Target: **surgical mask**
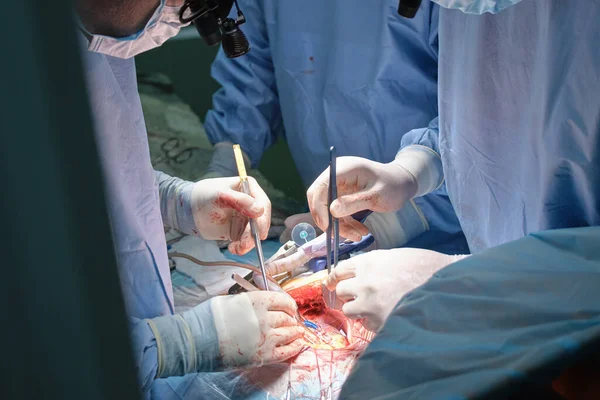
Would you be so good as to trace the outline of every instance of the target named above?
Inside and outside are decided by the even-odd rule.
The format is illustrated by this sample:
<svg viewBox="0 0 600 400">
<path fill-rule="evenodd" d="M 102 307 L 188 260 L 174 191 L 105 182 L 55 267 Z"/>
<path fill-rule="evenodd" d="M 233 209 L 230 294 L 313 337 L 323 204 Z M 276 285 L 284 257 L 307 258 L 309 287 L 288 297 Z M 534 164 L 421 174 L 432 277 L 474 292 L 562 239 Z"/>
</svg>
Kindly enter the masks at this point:
<svg viewBox="0 0 600 400">
<path fill-rule="evenodd" d="M 141 53 L 160 46 L 167 40 L 177 35 L 181 27 L 185 26 L 179 21 L 179 7 L 172 7 L 164 5 L 166 0 L 161 0 L 161 3 L 144 28 L 135 34 L 126 37 L 118 38 L 107 36 L 90 34 L 84 27 L 80 21 L 79 26 L 86 33 L 89 39 L 88 50 L 94 52 L 125 59 L 133 57 Z"/>
<path fill-rule="evenodd" d="M 447 9 L 456 9 L 468 14 L 479 14 L 490 13 L 495 14 L 505 9 L 522 1 L 523 0 L 431 0 L 434 2 Z"/>
</svg>

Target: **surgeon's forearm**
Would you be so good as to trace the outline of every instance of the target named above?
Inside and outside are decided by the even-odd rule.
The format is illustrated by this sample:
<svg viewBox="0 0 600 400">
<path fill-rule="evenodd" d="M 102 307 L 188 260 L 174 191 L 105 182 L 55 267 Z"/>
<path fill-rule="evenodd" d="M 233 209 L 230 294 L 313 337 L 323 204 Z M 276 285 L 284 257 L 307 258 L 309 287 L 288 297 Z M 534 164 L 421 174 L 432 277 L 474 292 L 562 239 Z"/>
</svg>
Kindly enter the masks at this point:
<svg viewBox="0 0 600 400">
<path fill-rule="evenodd" d="M 397 155 L 393 163 L 400 166 L 410 173 L 414 178 L 417 184 L 417 191 L 414 197 L 423 196 L 441 187 L 444 180 L 441 157 L 432 149 L 422 145 L 412 145 L 402 149 Z"/>
<path fill-rule="evenodd" d="M 413 145 L 419 145 L 428 147 L 438 154 L 440 154 L 439 145 L 439 117 L 436 117 L 430 121 L 427 127 L 414 129 L 404 134 L 401 141 L 401 149 Z"/>
<path fill-rule="evenodd" d="M 190 235 L 198 235 L 192 214 L 191 203 L 191 196 L 194 183 L 170 176 L 159 171 L 155 171 L 155 174 L 159 190 L 160 208 L 163 221 L 165 225 Z"/>
<path fill-rule="evenodd" d="M 170 315 L 144 320 L 132 318 L 130 322 L 130 329 L 134 359 L 139 383 L 145 398 L 149 398 L 149 394 L 154 381 L 160 378 L 166 378 L 172 376 L 182 376 L 188 373 L 199 372 L 213 372 L 218 370 L 221 365 L 217 333 L 214 327 L 212 311 L 209 303 L 206 302 L 181 315 Z"/>
<path fill-rule="evenodd" d="M 439 151 L 439 118 L 435 117 L 429 124 L 427 128 L 414 129 L 403 136 L 401 144 L 401 148 L 396 157 L 394 163 L 400 165 L 414 177 L 418 185 L 416 197 L 425 195 L 443 186 L 444 178 L 441 158 Z"/>
<path fill-rule="evenodd" d="M 156 354 L 156 378 L 166 378 L 172 376 L 180 376 L 195 372 L 214 372 L 222 369 L 219 343 L 210 302 L 205 302 L 181 314 L 163 316 L 145 320 L 152 334 L 152 340 L 148 341 L 148 349 L 157 349 L 151 354 Z"/>
<path fill-rule="evenodd" d="M 158 352 L 154 335 L 146 321 L 134 318 L 130 320 L 130 332 L 134 361 L 137 373 L 138 381 L 145 398 L 149 398 L 149 393 L 153 383 L 157 377 L 158 365 Z"/>
</svg>

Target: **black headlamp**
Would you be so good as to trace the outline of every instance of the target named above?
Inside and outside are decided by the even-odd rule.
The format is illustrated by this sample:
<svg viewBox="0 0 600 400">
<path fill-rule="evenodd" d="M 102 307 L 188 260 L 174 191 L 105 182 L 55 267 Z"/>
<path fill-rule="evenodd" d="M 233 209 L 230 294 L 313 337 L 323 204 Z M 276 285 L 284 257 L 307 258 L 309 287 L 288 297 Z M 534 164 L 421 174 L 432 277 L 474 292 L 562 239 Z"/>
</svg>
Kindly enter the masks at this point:
<svg viewBox="0 0 600 400">
<path fill-rule="evenodd" d="M 238 57 L 247 53 L 250 48 L 248 41 L 244 33 L 240 30 L 239 25 L 243 24 L 246 20 L 243 14 L 239 8 L 236 0 L 185 0 L 185 1 L 179 12 L 179 18 L 182 23 L 193 23 L 205 43 L 210 46 L 216 45 L 222 42 L 223 50 L 227 57 L 232 58 Z M 234 3 L 237 11 L 237 18 L 233 19 L 228 17 Z"/>
<path fill-rule="evenodd" d="M 398 14 L 406 18 L 414 18 L 421 4 L 421 0 L 399 0 Z"/>
</svg>

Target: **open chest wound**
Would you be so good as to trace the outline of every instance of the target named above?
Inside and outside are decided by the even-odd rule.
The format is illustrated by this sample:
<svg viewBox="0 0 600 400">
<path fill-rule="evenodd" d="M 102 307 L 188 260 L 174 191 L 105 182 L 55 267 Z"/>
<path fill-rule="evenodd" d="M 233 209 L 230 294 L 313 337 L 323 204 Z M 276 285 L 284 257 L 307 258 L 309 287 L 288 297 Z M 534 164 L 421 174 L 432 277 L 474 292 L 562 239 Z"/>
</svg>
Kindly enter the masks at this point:
<svg viewBox="0 0 600 400">
<path fill-rule="evenodd" d="M 244 371 L 241 375 L 248 384 L 262 391 L 264 398 L 288 399 L 327 399 L 336 400 L 347 377 L 355 361 L 375 335 L 366 330 L 360 322 L 348 319 L 343 313 L 326 308 L 323 299 L 321 283 L 326 277 L 326 270 L 309 276 L 299 277 L 285 283 L 282 287 L 297 303 L 302 316 L 320 326 L 319 339 L 312 338 L 313 343 L 306 341 L 306 348 L 291 360 Z"/>
<path fill-rule="evenodd" d="M 320 349 L 344 349 L 351 345 L 352 335 L 351 329 L 353 324 L 340 312 L 336 310 L 332 310 L 326 307 L 323 299 L 321 282 L 323 274 L 315 274 L 308 277 L 298 278 L 283 286 L 284 290 L 296 301 L 300 314 L 306 319 L 316 324 L 321 328 L 318 331 L 314 330 L 316 338 L 311 335 L 312 340 L 306 342 L 309 347 Z"/>
</svg>

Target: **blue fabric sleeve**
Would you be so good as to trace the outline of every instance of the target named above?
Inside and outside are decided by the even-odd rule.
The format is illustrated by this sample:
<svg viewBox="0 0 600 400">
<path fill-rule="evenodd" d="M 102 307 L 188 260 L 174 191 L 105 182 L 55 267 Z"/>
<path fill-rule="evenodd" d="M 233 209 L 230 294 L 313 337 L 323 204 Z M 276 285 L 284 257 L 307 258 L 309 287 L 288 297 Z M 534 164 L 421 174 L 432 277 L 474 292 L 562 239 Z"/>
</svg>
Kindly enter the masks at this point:
<svg viewBox="0 0 600 400">
<path fill-rule="evenodd" d="M 189 373 L 217 371 L 222 368 L 219 343 L 210 301 L 206 301 L 181 314 L 161 316 L 146 321 L 153 334 L 156 343 L 158 366 L 156 373 L 156 378 L 167 378 L 173 376 L 182 376 Z"/>
<path fill-rule="evenodd" d="M 436 153 L 440 154 L 439 147 L 439 117 L 432 119 L 426 128 L 419 128 L 411 130 L 403 136 L 401 143 L 401 149 L 410 145 L 421 145 L 426 146 L 434 150 Z M 431 3 L 431 7 L 430 20 L 429 45 L 437 60 L 439 52 L 439 44 L 438 39 L 439 5 Z"/>
<path fill-rule="evenodd" d="M 170 176 L 160 171 L 155 171 L 156 180 L 158 185 L 161 215 L 165 225 L 189 235 L 199 235 L 194 222 L 191 205 L 191 201 L 192 191 L 194 183 Z"/>
<path fill-rule="evenodd" d="M 233 59 L 227 58 L 221 48 L 212 66 L 212 77 L 223 86 L 213 97 L 213 107 L 206 115 L 204 126 L 208 136 L 213 144 L 226 141 L 239 144 L 244 152 L 249 156 L 252 167 L 257 167 L 264 151 L 276 141 L 277 137 L 283 133 L 283 125 L 266 25 L 264 19 L 262 2 L 249 0 L 240 0 L 239 4 L 246 17 L 247 21 L 242 27 L 249 41 L 251 49 L 246 55 Z"/>
<path fill-rule="evenodd" d="M 439 147 L 439 117 L 435 117 L 429 124 L 428 127 L 424 128 L 413 129 L 404 135 L 401 142 L 401 148 L 407 147 L 411 145 L 420 145 L 428 147 L 435 151 L 438 155 L 440 154 Z"/>
<path fill-rule="evenodd" d="M 442 269 L 423 285 L 406 295 L 400 301 L 382 329 L 358 361 L 339 396 L 346 399 L 381 398 L 425 399 L 442 398 L 446 399 L 509 398 L 511 393 L 497 394 L 501 390 L 518 390 L 520 384 L 549 385 L 566 367 L 600 350 L 600 226 L 545 231 L 478 253 Z"/>
<path fill-rule="evenodd" d="M 148 399 L 151 387 L 157 375 L 158 367 L 158 352 L 155 337 L 146 320 L 142 320 L 135 318 L 131 318 L 130 323 L 130 331 L 134 360 L 139 382 L 144 399 Z"/>
<path fill-rule="evenodd" d="M 156 379 L 180 376 L 197 372 L 213 372 L 222 369 L 219 344 L 210 301 L 201 304 L 181 314 L 160 316 L 155 318 L 142 320 L 135 318 L 130 319 L 131 339 L 135 364 L 140 385 L 145 398 L 150 398 L 149 393 Z"/>
<path fill-rule="evenodd" d="M 436 57 L 436 62 L 439 54 L 439 41 L 438 37 L 439 31 L 439 12 L 440 8 L 436 3 L 431 3 L 430 21 L 429 44 L 433 53 L 434 53 Z"/>
<path fill-rule="evenodd" d="M 440 156 L 439 143 L 439 117 L 435 117 L 429 124 L 428 127 L 415 129 L 412 130 L 403 136 L 401 143 L 401 149 L 413 145 L 420 145 L 428 147 L 435 151 Z M 432 194 L 437 195 L 447 196 L 447 192 L 445 179 L 441 186 L 437 189 L 429 194 L 428 196 Z M 453 210 L 451 214 L 455 214 Z"/>
</svg>

